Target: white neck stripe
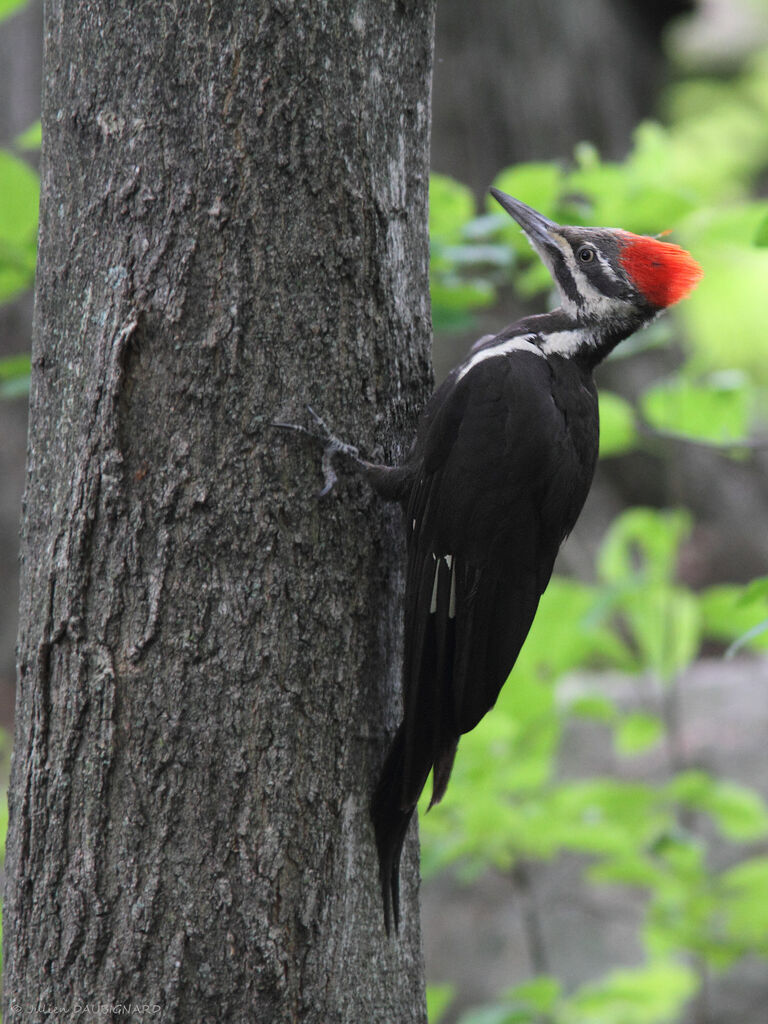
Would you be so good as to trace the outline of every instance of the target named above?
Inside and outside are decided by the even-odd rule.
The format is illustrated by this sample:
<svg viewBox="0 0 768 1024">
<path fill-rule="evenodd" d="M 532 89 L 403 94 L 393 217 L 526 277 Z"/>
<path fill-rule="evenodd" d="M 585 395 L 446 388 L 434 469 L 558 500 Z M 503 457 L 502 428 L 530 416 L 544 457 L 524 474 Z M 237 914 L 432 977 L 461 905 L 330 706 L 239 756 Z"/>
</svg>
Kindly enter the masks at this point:
<svg viewBox="0 0 768 1024">
<path fill-rule="evenodd" d="M 542 335 L 541 350 L 546 354 L 554 354 L 566 357 L 571 356 L 580 350 L 594 347 L 596 343 L 595 336 L 582 328 L 574 329 Z"/>
<path fill-rule="evenodd" d="M 475 365 L 487 359 L 503 356 L 513 351 L 523 351 L 532 353 L 540 357 L 545 358 L 544 354 L 539 347 L 528 340 L 536 335 L 528 335 L 520 337 L 508 339 L 496 345 L 475 352 L 467 362 L 461 368 L 456 379 L 457 384 Z"/>
</svg>

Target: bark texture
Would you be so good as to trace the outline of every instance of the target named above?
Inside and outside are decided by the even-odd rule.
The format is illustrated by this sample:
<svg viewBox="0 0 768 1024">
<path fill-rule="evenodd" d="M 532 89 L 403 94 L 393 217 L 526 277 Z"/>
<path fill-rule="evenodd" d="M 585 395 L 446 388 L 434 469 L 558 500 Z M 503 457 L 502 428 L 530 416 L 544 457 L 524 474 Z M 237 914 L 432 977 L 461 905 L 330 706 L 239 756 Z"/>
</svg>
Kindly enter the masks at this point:
<svg viewBox="0 0 768 1024">
<path fill-rule="evenodd" d="M 5 917 L 5 1009 L 11 1022 L 74 1016 L 79 1005 L 153 1005 L 163 1022 L 424 1022 L 415 837 L 404 870 L 404 928 L 395 942 L 385 940 L 367 800 L 399 711 L 401 550 L 399 516 L 350 480 L 320 504 L 315 450 L 266 426 L 270 419 L 296 417 L 309 400 L 338 431 L 371 453 L 391 458 L 409 435 L 430 383 L 426 211 L 432 4 L 407 0 L 282 0 L 136 4 L 134 0 L 49 0 L 46 10 L 41 225 L 24 527 L 17 723 L 11 786 Z"/>
</svg>

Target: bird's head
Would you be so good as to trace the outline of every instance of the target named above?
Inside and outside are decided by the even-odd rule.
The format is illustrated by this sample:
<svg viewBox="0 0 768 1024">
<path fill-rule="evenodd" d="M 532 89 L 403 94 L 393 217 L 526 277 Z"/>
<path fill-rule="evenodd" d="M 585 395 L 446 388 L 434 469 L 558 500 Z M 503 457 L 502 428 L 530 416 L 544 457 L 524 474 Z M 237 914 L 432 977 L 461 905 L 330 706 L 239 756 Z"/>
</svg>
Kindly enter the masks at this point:
<svg viewBox="0 0 768 1024">
<path fill-rule="evenodd" d="M 490 192 L 504 209 L 522 228 L 531 244 L 549 270 L 561 294 L 563 310 L 582 324 L 608 324 L 631 323 L 638 326 L 689 294 L 703 275 L 701 268 L 688 252 L 677 245 L 618 229 L 560 226 L 525 204 L 495 189 Z"/>
</svg>

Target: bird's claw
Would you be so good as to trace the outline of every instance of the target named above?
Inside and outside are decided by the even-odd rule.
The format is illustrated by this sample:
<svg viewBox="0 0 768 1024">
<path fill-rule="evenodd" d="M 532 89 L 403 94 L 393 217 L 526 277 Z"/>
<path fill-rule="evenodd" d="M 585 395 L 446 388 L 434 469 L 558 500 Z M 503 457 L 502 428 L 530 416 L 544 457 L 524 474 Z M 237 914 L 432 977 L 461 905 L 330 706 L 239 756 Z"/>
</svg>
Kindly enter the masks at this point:
<svg viewBox="0 0 768 1024">
<path fill-rule="evenodd" d="M 338 454 L 345 455 L 358 465 L 362 462 L 357 448 L 342 441 L 333 435 L 322 418 L 311 407 L 307 404 L 306 409 L 318 430 L 313 430 L 297 424 L 276 421 L 272 421 L 272 426 L 297 432 L 309 437 L 323 446 L 321 466 L 324 478 L 324 485 L 316 495 L 318 499 L 325 497 L 333 488 L 338 478 L 333 465 L 333 459 Z"/>
<path fill-rule="evenodd" d="M 324 451 L 322 456 L 321 467 L 324 478 L 324 486 L 317 492 L 316 497 L 321 499 L 330 493 L 337 481 L 337 475 L 333 467 L 332 461 L 336 450 L 330 444 Z"/>
</svg>

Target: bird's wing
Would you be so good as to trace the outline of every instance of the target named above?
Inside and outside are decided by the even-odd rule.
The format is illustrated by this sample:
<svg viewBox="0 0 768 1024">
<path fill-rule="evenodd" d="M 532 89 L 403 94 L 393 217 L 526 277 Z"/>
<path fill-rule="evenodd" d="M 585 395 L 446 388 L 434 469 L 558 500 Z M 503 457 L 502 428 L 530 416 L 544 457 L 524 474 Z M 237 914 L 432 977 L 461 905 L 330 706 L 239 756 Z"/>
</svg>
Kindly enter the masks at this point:
<svg viewBox="0 0 768 1024">
<path fill-rule="evenodd" d="M 494 704 L 527 635 L 563 536 L 573 525 L 591 480 L 591 466 L 580 466 L 561 410 L 555 402 L 549 362 L 536 353 L 515 351 L 507 355 L 482 358 L 463 373 L 456 370 L 437 391 L 426 410 L 409 461 L 410 494 L 406 508 L 408 539 L 405 611 L 404 718 L 387 754 L 371 804 L 387 930 L 399 914 L 399 862 L 408 824 L 430 771 L 434 769 L 432 802 L 440 800 L 449 780 L 459 737 L 473 727 Z"/>
<path fill-rule="evenodd" d="M 421 471 L 413 487 L 407 511 L 409 531 L 406 601 L 404 759 L 402 801 L 408 807 L 416 801 L 431 767 L 435 766 L 434 799 L 439 799 L 447 783 L 458 737 L 472 728 L 494 704 L 527 635 L 562 538 L 552 526 L 558 522 L 557 509 L 552 509 L 552 481 L 569 455 L 564 418 L 552 398 L 548 362 L 536 354 L 517 352 L 479 362 L 456 384 L 431 417 L 421 447 Z"/>
</svg>

